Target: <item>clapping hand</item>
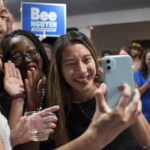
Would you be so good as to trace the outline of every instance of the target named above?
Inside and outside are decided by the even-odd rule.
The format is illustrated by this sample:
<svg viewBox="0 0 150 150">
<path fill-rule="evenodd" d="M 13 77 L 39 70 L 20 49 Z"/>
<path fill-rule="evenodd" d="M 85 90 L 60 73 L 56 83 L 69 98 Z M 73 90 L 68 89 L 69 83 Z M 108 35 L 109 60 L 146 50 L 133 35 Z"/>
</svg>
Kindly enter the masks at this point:
<svg viewBox="0 0 150 150">
<path fill-rule="evenodd" d="M 19 93 L 23 93 L 24 91 L 24 85 L 20 72 L 11 61 L 7 61 L 9 62 L 4 63 L 4 73 L 5 71 L 4 80 L 4 88 L 10 96 L 11 96 L 15 95 Z"/>
<path fill-rule="evenodd" d="M 43 85 L 42 83 L 42 79 L 39 79 L 38 74 L 35 70 L 36 69 L 32 69 L 32 70 L 27 72 L 27 79 L 25 79 L 25 84 L 27 96 L 27 109 L 30 110 L 35 110 L 40 102 L 41 98 L 42 94 L 41 96 L 41 90 Z"/>
</svg>

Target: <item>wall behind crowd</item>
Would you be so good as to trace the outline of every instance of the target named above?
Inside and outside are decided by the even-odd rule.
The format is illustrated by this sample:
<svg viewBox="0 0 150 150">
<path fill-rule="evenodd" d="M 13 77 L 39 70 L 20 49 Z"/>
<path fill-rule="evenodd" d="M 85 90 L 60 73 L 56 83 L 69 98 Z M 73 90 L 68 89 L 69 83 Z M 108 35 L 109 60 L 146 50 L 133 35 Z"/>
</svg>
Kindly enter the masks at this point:
<svg viewBox="0 0 150 150">
<path fill-rule="evenodd" d="M 102 50 L 109 49 L 115 52 L 115 53 L 123 46 L 127 47 L 132 41 L 139 41 L 143 42 L 141 44 L 144 48 L 150 47 L 150 22 L 141 22 L 137 23 L 131 23 L 119 24 L 111 25 L 99 26 L 95 26 L 91 32 L 91 37 L 95 44 L 99 54 Z M 146 41 L 149 40 L 149 45 L 146 45 L 144 41 Z"/>
</svg>

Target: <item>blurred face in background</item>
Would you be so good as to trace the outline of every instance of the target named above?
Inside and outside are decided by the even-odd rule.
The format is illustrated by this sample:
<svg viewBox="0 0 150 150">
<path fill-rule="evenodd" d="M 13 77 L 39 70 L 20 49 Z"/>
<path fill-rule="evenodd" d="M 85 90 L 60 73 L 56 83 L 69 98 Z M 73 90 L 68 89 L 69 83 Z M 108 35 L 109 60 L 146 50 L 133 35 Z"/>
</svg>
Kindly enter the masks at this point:
<svg viewBox="0 0 150 150">
<path fill-rule="evenodd" d="M 44 49 L 49 60 L 51 59 L 52 55 L 52 51 L 50 47 L 48 46 L 44 46 L 43 44 Z"/>
<path fill-rule="evenodd" d="M 145 59 L 145 63 L 146 63 L 148 69 L 150 69 L 150 53 L 149 51 L 146 55 Z"/>
<path fill-rule="evenodd" d="M 1 39 L 5 36 L 7 30 L 6 25 L 6 16 L 5 16 L 7 13 L 7 11 L 4 6 L 3 0 L 0 0 L 0 41 L 1 43 Z M 2 68 L 2 61 L 3 55 L 2 50 L 0 50 L 0 71 Z"/>
<path fill-rule="evenodd" d="M 129 55 L 127 51 L 122 49 L 121 51 L 120 49 L 119 55 Z"/>
<path fill-rule="evenodd" d="M 5 8 L 4 5 L 3 0 L 0 0 L 0 11 L 1 11 Z"/>
<path fill-rule="evenodd" d="M 136 48 L 132 48 L 130 51 L 131 57 L 134 58 L 139 57 L 141 53 L 141 51 Z"/>
<path fill-rule="evenodd" d="M 2 0 L 0 0 L 0 42 L 1 40 L 6 34 L 7 30 L 6 24 L 6 20 L 7 16 L 6 18 L 7 13 L 7 9 L 5 8 Z"/>
</svg>

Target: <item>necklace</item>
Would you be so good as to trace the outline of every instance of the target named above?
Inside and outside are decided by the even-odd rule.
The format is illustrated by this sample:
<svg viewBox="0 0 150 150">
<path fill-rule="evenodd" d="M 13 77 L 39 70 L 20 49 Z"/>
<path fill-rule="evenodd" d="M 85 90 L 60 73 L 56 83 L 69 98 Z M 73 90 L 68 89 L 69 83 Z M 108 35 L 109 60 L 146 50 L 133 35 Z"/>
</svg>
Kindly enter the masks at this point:
<svg viewBox="0 0 150 150">
<path fill-rule="evenodd" d="M 90 121 L 92 121 L 92 120 L 85 111 L 80 105 L 79 103 L 78 105 L 77 105 L 85 117 Z"/>
<path fill-rule="evenodd" d="M 37 108 L 37 111 L 41 111 L 43 107 L 43 101 L 45 97 L 45 94 L 46 90 L 45 92 L 46 88 L 46 77 L 44 75 L 43 80 L 43 88 L 41 90 L 41 97 L 40 102 Z"/>
<path fill-rule="evenodd" d="M 42 88 L 41 91 L 41 98 L 38 108 L 37 106 L 37 111 L 41 111 L 43 107 L 42 104 L 43 106 L 43 102 L 45 95 L 45 88 Z"/>
</svg>

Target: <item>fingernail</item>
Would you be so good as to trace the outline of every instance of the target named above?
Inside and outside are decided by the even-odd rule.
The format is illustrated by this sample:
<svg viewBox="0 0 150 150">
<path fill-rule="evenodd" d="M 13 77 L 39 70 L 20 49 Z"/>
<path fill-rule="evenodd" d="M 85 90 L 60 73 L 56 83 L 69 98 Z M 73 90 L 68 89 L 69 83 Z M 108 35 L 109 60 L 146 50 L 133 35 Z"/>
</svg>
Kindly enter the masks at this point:
<svg viewBox="0 0 150 150">
<path fill-rule="evenodd" d="M 105 85 L 103 82 L 100 86 L 101 89 L 104 89 Z"/>
</svg>

